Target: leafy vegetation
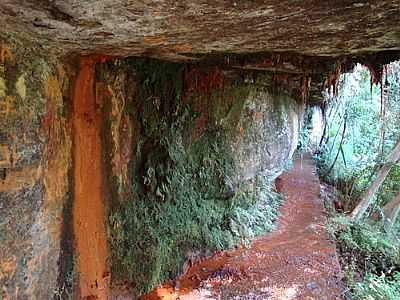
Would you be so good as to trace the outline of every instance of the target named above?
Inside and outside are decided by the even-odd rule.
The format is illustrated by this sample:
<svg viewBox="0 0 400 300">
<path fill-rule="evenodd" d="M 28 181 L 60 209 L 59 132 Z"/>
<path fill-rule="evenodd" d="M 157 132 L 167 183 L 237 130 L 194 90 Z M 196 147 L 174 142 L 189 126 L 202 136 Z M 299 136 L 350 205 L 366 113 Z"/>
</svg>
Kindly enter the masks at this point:
<svg viewBox="0 0 400 300">
<path fill-rule="evenodd" d="M 113 275 L 122 280 L 127 280 L 134 283 L 134 292 L 138 295 L 148 291 L 161 282 L 174 277 L 179 273 L 186 258 L 199 250 L 203 250 L 203 256 L 213 250 L 231 248 L 273 228 L 273 224 L 281 198 L 272 188 L 268 178 L 261 175 L 253 180 L 242 184 L 233 183 L 234 167 L 230 145 L 230 124 L 224 127 L 210 117 L 213 122 L 206 123 L 200 136 L 193 138 L 192 134 L 200 111 L 194 111 L 192 99 L 182 100 L 182 68 L 173 64 L 130 61 L 136 71 L 140 83 L 136 97 L 138 102 L 137 109 L 131 108 L 132 118 L 139 119 L 141 126 L 141 133 L 134 158 L 130 165 L 134 190 L 131 196 L 113 205 L 109 218 L 110 234 L 109 238 L 112 256 Z M 226 120 L 237 118 L 236 113 L 237 108 L 233 105 L 225 114 Z M 237 93 L 245 93 L 246 87 L 237 86 L 233 89 L 239 89 Z M 207 111 L 215 111 L 221 116 L 221 111 L 207 107 Z"/>
<path fill-rule="evenodd" d="M 355 223 L 351 223 L 347 217 L 339 216 L 330 220 L 330 230 L 338 242 L 338 246 L 341 256 L 341 263 L 343 268 L 346 273 L 346 280 L 351 292 L 350 296 L 355 299 L 393 300 L 400 299 L 400 234 L 397 229 L 394 234 L 388 234 L 380 224 L 368 224 L 367 222 Z"/>
<path fill-rule="evenodd" d="M 383 79 L 384 85 L 384 93 L 382 98 L 380 85 L 371 85 L 371 77 L 367 68 L 357 65 L 352 74 L 343 74 L 340 78 L 337 95 L 327 92 L 326 96 L 329 106 L 325 113 L 327 126 L 322 146 L 317 157 L 320 175 L 328 182 L 336 186 L 341 194 L 346 208 L 351 209 L 371 182 L 377 168 L 392 149 L 396 142 L 400 137 L 400 125 L 398 121 L 400 117 L 400 72 L 400 63 L 396 62 L 388 66 L 386 74 Z M 398 190 L 395 178 L 399 171 L 399 167 L 395 166 L 378 194 L 375 208 L 389 200 L 388 196 L 395 194 Z"/>
<path fill-rule="evenodd" d="M 335 96 L 331 90 L 327 92 L 326 128 L 322 146 L 316 156 L 321 177 L 330 184 L 334 185 L 344 206 L 345 212 L 349 212 L 358 202 L 362 194 L 373 181 L 377 170 L 400 137 L 400 123 L 398 122 L 400 114 L 400 62 L 396 62 L 384 67 L 382 82 L 383 90 L 379 84 L 373 86 L 369 70 L 359 65 L 354 69 L 353 73 L 341 75 L 337 92 Z M 400 299 L 400 227 L 399 220 L 389 232 L 384 225 L 382 207 L 397 195 L 400 189 L 400 167 L 395 165 L 376 194 L 372 206 L 369 210 L 368 217 L 359 222 L 352 222 L 344 215 L 339 215 L 331 220 L 331 231 L 338 243 L 343 268 L 346 272 L 346 279 L 350 290 L 349 299 Z"/>
<path fill-rule="evenodd" d="M 367 273 L 365 277 L 363 282 L 354 284 L 354 292 L 356 296 L 355 299 L 372 300 L 380 299 L 391 300 L 396 300 L 400 298 L 400 272 L 395 272 L 392 277 L 392 279 L 388 279 L 386 275 L 383 273 L 379 276 L 371 273 Z"/>
</svg>

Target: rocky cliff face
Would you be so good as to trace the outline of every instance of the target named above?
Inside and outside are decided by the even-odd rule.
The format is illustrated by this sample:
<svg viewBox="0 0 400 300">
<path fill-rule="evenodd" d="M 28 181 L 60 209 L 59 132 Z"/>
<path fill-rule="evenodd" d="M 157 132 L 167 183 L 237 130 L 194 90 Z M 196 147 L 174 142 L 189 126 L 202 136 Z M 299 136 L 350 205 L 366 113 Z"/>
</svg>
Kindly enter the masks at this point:
<svg viewBox="0 0 400 300">
<path fill-rule="evenodd" d="M 253 205 L 238 202 L 239 196 L 253 192 L 256 186 L 255 180 L 262 177 L 267 189 L 271 189 L 270 182 L 282 169 L 294 151 L 305 104 L 270 85 L 270 75 L 237 70 L 222 70 L 218 66 L 186 65 L 135 59 L 110 61 L 97 57 L 66 64 L 49 57 L 42 57 L 33 50 L 24 54 L 35 61 L 23 64 L 24 53 L 7 47 L 7 55 L 2 63 L 2 148 L 1 209 L 2 222 L 1 279 L 3 297 L 13 299 L 47 299 L 58 295 L 78 297 L 96 296 L 105 299 L 111 293 L 110 285 L 120 291 L 122 282 L 133 284 L 136 295 L 181 272 L 184 260 L 197 252 L 228 247 L 271 228 L 274 201 L 266 198 L 263 204 L 272 216 L 266 219 L 255 219 L 253 227 L 243 227 L 239 220 L 229 217 L 229 206 L 235 204 L 244 211 L 261 209 Z M 159 208 L 177 210 L 158 214 L 160 218 L 176 216 L 183 219 L 166 224 L 152 223 L 146 225 L 145 213 Z M 143 249 L 147 233 L 140 230 L 149 230 L 168 235 L 168 241 L 151 240 Z M 186 219 L 208 211 L 211 215 L 185 225 Z M 173 227 L 191 225 L 193 231 L 183 232 Z M 144 269 L 137 269 L 144 257 L 149 263 Z M 221 235 L 220 240 L 210 241 L 215 233 Z M 140 221 L 133 226 L 129 218 L 136 218 Z M 177 205 L 185 205 L 186 200 L 189 206 L 182 210 Z M 159 253 L 161 246 L 167 253 Z M 181 238 L 180 246 L 174 243 Z M 127 244 L 137 248 L 133 251 Z"/>
<path fill-rule="evenodd" d="M 243 239 L 249 239 L 264 231 L 269 230 L 274 217 L 276 201 L 271 186 L 272 179 L 281 172 L 293 153 L 296 146 L 304 105 L 284 93 L 274 93 L 268 85 L 270 78 L 264 74 L 257 75 L 250 72 L 223 70 L 216 66 L 188 66 L 152 61 L 128 60 L 100 66 L 97 89 L 105 104 L 108 126 L 106 138 L 110 155 L 109 164 L 111 173 L 112 199 L 110 210 L 110 250 L 113 264 L 111 274 L 113 287 L 121 288 L 120 283 L 128 279 L 133 285 L 133 295 L 141 294 L 160 282 L 173 277 L 184 270 L 183 263 L 187 258 L 203 255 L 212 250 L 230 247 Z M 267 192 L 271 198 L 263 198 L 257 193 L 257 189 Z M 244 225 L 240 218 L 247 218 L 250 224 Z M 152 211 L 159 211 L 154 215 L 146 215 Z M 251 216 L 251 211 L 261 216 Z"/>
<path fill-rule="evenodd" d="M 293 155 L 298 143 L 299 133 L 302 126 L 305 104 L 297 101 L 284 94 L 274 95 L 262 88 L 251 90 L 245 102 L 238 125 L 239 131 L 232 146 L 235 152 L 235 159 L 238 178 L 239 182 L 253 178 L 255 175 L 266 172 L 272 177 L 276 176 L 282 172 L 284 166 Z"/>
</svg>

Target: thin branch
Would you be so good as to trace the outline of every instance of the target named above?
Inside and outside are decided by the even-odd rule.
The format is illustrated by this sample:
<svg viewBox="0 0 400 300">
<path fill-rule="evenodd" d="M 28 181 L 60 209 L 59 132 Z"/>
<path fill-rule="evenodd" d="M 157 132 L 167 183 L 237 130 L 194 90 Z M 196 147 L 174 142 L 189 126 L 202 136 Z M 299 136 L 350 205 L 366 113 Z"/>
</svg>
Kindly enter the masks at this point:
<svg viewBox="0 0 400 300">
<path fill-rule="evenodd" d="M 332 164 L 328 170 L 324 175 L 323 177 L 327 176 L 332 170 L 337 161 L 338 158 L 341 151 L 345 136 L 347 124 L 347 114 L 345 114 L 344 121 L 344 125 L 341 140 L 339 145 L 339 149 L 338 150 L 335 158 Z"/>
</svg>

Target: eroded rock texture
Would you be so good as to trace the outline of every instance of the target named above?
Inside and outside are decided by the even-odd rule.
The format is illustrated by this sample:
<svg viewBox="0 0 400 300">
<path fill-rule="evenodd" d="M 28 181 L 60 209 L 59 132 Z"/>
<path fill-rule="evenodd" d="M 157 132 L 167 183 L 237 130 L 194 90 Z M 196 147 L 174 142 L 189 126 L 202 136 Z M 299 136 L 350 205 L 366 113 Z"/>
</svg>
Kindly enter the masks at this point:
<svg viewBox="0 0 400 300">
<path fill-rule="evenodd" d="M 183 60 L 197 54 L 215 52 L 250 53 L 268 51 L 286 51 L 315 56 L 336 56 L 347 54 L 390 49 L 399 50 L 400 29 L 399 14 L 400 5 L 398 1 L 321 1 L 317 0 L 297 1 L 256 0 L 252 1 L 221 0 L 215 1 L 173 1 L 169 0 L 155 1 L 100 0 L 94 1 L 42 1 L 4 0 L 0 5 L 1 25 L 9 36 L 40 42 L 46 48 L 124 55 L 146 55 Z"/>
<path fill-rule="evenodd" d="M 253 89 L 248 96 L 245 102 L 238 126 L 238 133 L 235 141 L 232 145 L 236 153 L 235 157 L 238 174 L 237 172 L 239 182 L 253 178 L 260 173 L 266 172 L 272 177 L 279 175 L 292 156 L 298 144 L 299 133 L 302 126 L 305 105 L 296 101 L 285 94 L 275 95 L 263 88 L 259 89 Z"/>
<path fill-rule="evenodd" d="M 235 170 L 235 182 L 239 183 L 250 179 L 267 170 L 272 178 L 283 170 L 285 164 L 295 151 L 298 141 L 298 135 L 302 125 L 305 103 L 293 98 L 291 94 L 283 90 L 276 91 L 269 75 L 262 74 L 256 78 L 252 72 L 235 71 L 206 66 L 187 66 L 178 74 L 184 78 L 173 78 L 172 81 L 183 80 L 181 106 L 186 105 L 191 108 L 191 121 L 183 128 L 186 145 L 198 140 L 214 127 L 219 127 L 228 133 L 225 138 L 232 153 Z M 107 106 L 107 119 L 109 123 L 110 137 L 105 139 L 109 142 L 111 157 L 111 172 L 117 179 L 117 190 L 121 198 L 130 188 L 129 162 L 142 152 L 140 143 L 148 122 L 156 122 L 145 117 L 164 118 L 162 104 L 156 94 L 150 99 L 142 99 L 138 85 L 143 84 L 138 77 L 135 66 L 131 67 L 120 61 L 114 64 L 118 67 L 108 68 L 102 67 L 100 72 L 104 78 L 96 83 L 96 89 L 101 98 L 100 102 Z M 158 116 L 145 116 L 146 101 L 154 101 Z M 167 85 L 160 88 L 167 90 Z M 176 119 L 181 116 L 176 112 Z M 158 70 L 153 70 L 162 72 L 162 67 Z M 177 129 L 176 134 L 181 134 Z"/>
<path fill-rule="evenodd" d="M 85 58 L 80 59 L 79 72 L 75 82 L 73 98 L 73 114 L 72 118 L 73 128 L 73 139 L 74 179 L 73 188 L 74 194 L 73 211 L 73 228 L 77 257 L 77 274 L 79 278 L 79 296 L 84 299 L 90 297 L 106 299 L 108 292 L 108 286 L 107 282 L 109 275 L 107 260 L 108 253 L 107 248 L 107 240 L 105 216 L 105 205 L 106 201 L 105 192 L 107 188 L 104 184 L 103 149 L 102 131 L 103 127 L 103 119 L 101 98 L 96 96 L 95 81 L 95 68 L 97 60 L 91 57 Z"/>
<path fill-rule="evenodd" d="M 68 242 L 63 235 L 64 215 L 68 218 L 68 203 L 71 199 L 68 181 L 68 175 L 71 165 L 71 136 L 64 96 L 69 93 L 69 78 L 59 61 L 42 55 L 33 49 L 21 49 L 3 44 L 0 49 L 2 55 L 0 64 L 0 181 L 0 283 L 2 296 L 6 299 L 46 299 L 55 293 L 60 268 L 68 272 L 60 259 L 62 242 Z"/>
<path fill-rule="evenodd" d="M 136 295 L 181 272 L 184 260 L 194 252 L 231 246 L 242 237 L 251 238 L 262 226 L 247 234 L 238 222 L 225 226 L 224 213 L 230 200 L 246 182 L 252 182 L 257 176 L 264 175 L 271 179 L 281 170 L 294 151 L 305 102 L 293 98 L 291 91 L 277 88 L 270 75 L 244 70 L 221 69 L 216 65 L 182 65 L 142 59 L 110 60 L 97 57 L 62 62 L 51 56 L 44 56 L 32 48 L 25 52 L 4 44 L 2 50 L 1 88 L 2 126 L 0 198 L 2 223 L 0 252 L 2 296 L 7 299 L 49 299 L 53 297 L 108 297 L 110 284 L 121 289 L 120 282 L 130 292 L 134 286 Z M 170 231 L 170 240 L 183 239 L 180 245 L 154 243 L 149 246 L 179 253 L 176 259 L 162 261 L 157 251 L 148 259 L 149 269 L 135 270 L 135 276 L 128 276 L 131 261 L 141 264 L 140 253 L 152 252 L 151 248 L 138 248 L 138 253 L 130 253 L 129 243 L 143 243 L 134 236 L 115 247 L 114 241 L 129 233 L 115 226 L 135 215 L 119 216 L 116 212 L 132 201 L 144 206 L 148 200 L 173 209 L 175 201 L 184 201 L 193 196 L 206 209 L 215 214 L 209 221 L 220 229 L 227 241 L 218 243 L 208 241 L 213 231 L 202 233 L 202 237 L 195 234 L 204 224 L 198 220 L 191 224 L 193 233 L 174 232 L 174 222 L 160 228 Z M 181 198 L 177 200 L 168 192 L 179 187 L 180 175 L 184 179 Z M 215 186 L 210 192 L 205 189 L 208 184 Z M 158 228 L 156 223 L 146 229 Z"/>
</svg>

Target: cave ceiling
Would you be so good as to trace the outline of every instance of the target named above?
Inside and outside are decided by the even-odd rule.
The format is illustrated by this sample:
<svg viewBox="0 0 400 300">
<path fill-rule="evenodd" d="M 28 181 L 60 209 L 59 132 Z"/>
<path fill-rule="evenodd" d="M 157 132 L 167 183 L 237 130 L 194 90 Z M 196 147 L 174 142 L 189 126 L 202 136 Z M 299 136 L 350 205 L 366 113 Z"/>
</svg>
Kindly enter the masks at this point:
<svg viewBox="0 0 400 300">
<path fill-rule="evenodd" d="M 318 78 L 322 74 L 337 73 L 338 62 L 344 66 L 350 67 L 356 61 L 366 62 L 373 68 L 400 57 L 400 0 L 371 1 L 329 0 L 224 0 L 86 0 L 0 0 L 0 38 L 11 40 L 24 46 L 35 45 L 48 52 L 53 52 L 57 55 L 82 54 L 100 54 L 120 57 L 135 56 L 145 56 L 179 62 L 210 60 L 236 68 L 261 70 L 298 75 L 306 75 Z"/>
<path fill-rule="evenodd" d="M 310 56 L 338 56 L 389 50 L 400 50 L 400 1 L 356 1 L 336 0 L 332 1 L 310 0 L 270 0 L 266 1 L 250 0 L 221 1 L 187 0 L 160 0 L 156 1 L 136 0 L 89 0 L 85 1 L 69 0 L 2 0 L 0 4 L 1 28 L 2 33 L 15 38 L 24 38 L 32 42 L 38 42 L 44 47 L 66 52 L 99 53 L 122 56 L 144 55 L 181 60 L 189 59 L 203 54 L 222 53 L 289 52 Z"/>
</svg>

